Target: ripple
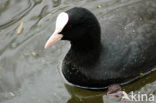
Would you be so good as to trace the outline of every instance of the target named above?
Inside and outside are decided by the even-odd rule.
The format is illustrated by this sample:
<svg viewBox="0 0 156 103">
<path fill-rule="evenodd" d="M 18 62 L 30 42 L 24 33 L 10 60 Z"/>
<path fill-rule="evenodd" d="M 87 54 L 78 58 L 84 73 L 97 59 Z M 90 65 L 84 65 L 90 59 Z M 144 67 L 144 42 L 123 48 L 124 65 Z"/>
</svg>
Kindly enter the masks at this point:
<svg viewBox="0 0 156 103">
<path fill-rule="evenodd" d="M 0 30 L 8 27 L 13 24 L 17 22 L 23 17 L 32 9 L 34 5 L 34 1 L 30 0 L 24 1 L 24 2 L 22 1 L 18 2 L 14 0 L 7 0 L 9 1 L 5 4 L 2 4 L 6 6 L 6 8 L 0 10 L 2 11 L 0 11 L 1 15 Z"/>
</svg>

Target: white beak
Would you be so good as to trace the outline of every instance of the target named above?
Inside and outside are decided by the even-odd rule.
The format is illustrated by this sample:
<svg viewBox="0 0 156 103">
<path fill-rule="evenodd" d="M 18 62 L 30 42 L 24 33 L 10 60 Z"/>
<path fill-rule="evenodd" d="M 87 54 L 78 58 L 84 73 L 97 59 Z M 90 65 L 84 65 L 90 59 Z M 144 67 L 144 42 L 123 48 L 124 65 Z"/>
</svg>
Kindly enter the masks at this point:
<svg viewBox="0 0 156 103">
<path fill-rule="evenodd" d="M 64 36 L 61 34 L 59 34 L 63 29 L 68 22 L 69 18 L 68 14 L 64 12 L 63 12 L 59 14 L 56 21 L 56 27 L 54 32 L 48 40 L 45 45 L 45 48 L 47 48 L 53 45 L 60 40 L 62 40 L 60 39 Z"/>
</svg>

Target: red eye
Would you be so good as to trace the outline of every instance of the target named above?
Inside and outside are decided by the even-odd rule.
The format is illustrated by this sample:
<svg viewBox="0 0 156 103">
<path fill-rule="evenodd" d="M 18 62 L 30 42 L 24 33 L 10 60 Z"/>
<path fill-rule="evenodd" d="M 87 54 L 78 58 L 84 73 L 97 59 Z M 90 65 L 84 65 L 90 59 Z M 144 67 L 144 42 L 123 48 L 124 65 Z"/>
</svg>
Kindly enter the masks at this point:
<svg viewBox="0 0 156 103">
<path fill-rule="evenodd" d="M 72 25 L 68 25 L 67 28 L 70 29 L 72 28 Z"/>
</svg>

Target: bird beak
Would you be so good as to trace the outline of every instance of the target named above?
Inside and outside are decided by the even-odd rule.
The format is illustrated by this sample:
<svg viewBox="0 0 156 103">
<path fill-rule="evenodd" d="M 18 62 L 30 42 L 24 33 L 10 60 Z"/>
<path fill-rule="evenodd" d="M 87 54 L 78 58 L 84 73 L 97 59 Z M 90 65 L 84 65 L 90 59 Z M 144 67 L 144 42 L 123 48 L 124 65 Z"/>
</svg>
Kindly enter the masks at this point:
<svg viewBox="0 0 156 103">
<path fill-rule="evenodd" d="M 63 36 L 62 34 L 58 34 L 57 32 L 54 32 L 51 37 L 50 37 L 46 43 L 44 48 L 47 48 L 53 45 L 59 41 L 59 39 L 60 41 Z"/>
<path fill-rule="evenodd" d="M 48 40 L 46 43 L 44 48 L 47 48 L 53 45 L 58 42 L 58 41 L 62 39 L 63 35 L 64 34 L 59 34 L 63 29 L 67 23 L 69 19 L 68 14 L 64 12 L 63 12 L 59 14 L 56 21 L 56 26 L 55 31 L 52 35 Z"/>
</svg>

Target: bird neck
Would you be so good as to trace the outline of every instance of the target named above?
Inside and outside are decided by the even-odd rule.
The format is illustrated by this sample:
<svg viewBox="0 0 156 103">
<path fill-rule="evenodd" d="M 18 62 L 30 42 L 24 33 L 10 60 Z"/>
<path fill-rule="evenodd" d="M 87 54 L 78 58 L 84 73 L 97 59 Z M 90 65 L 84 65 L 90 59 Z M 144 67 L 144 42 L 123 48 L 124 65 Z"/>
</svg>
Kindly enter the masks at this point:
<svg viewBox="0 0 156 103">
<path fill-rule="evenodd" d="M 77 67 L 84 68 L 88 68 L 96 64 L 96 61 L 98 61 L 101 51 L 101 47 L 100 34 L 96 36 L 99 36 L 97 37 L 85 37 L 80 40 L 76 41 L 71 41 L 71 47 L 65 58 L 65 62 L 66 61 L 70 62 L 73 65 Z"/>
<path fill-rule="evenodd" d="M 71 41 L 71 50 L 77 53 L 85 53 L 83 54 L 88 53 L 92 51 L 97 51 L 101 48 L 99 48 L 101 44 L 100 39 L 101 38 L 96 38 L 92 37 L 88 38 L 89 37 L 83 37 L 83 38 L 76 41 Z"/>
<path fill-rule="evenodd" d="M 72 40 L 70 40 L 71 44 L 71 47 L 65 58 L 65 61 L 69 61 L 71 64 L 81 68 L 86 68 L 95 65 L 99 58 L 101 53 L 102 48 L 101 43 L 101 34 L 100 25 L 95 16 L 91 16 L 93 17 L 88 19 L 84 22 L 88 25 L 84 26 L 86 30 L 87 31 L 83 34 L 81 34 L 83 37 Z"/>
<path fill-rule="evenodd" d="M 83 36 L 76 39 L 70 40 L 71 44 L 71 50 L 78 53 L 85 53 L 83 54 L 88 53 L 90 53 L 92 51 L 99 51 L 101 44 L 101 34 L 100 25 L 97 20 L 98 19 L 93 19 L 95 20 L 87 21 L 89 22 L 85 23 L 89 25 L 85 26 L 86 32 L 84 34 L 80 34 Z"/>
</svg>

